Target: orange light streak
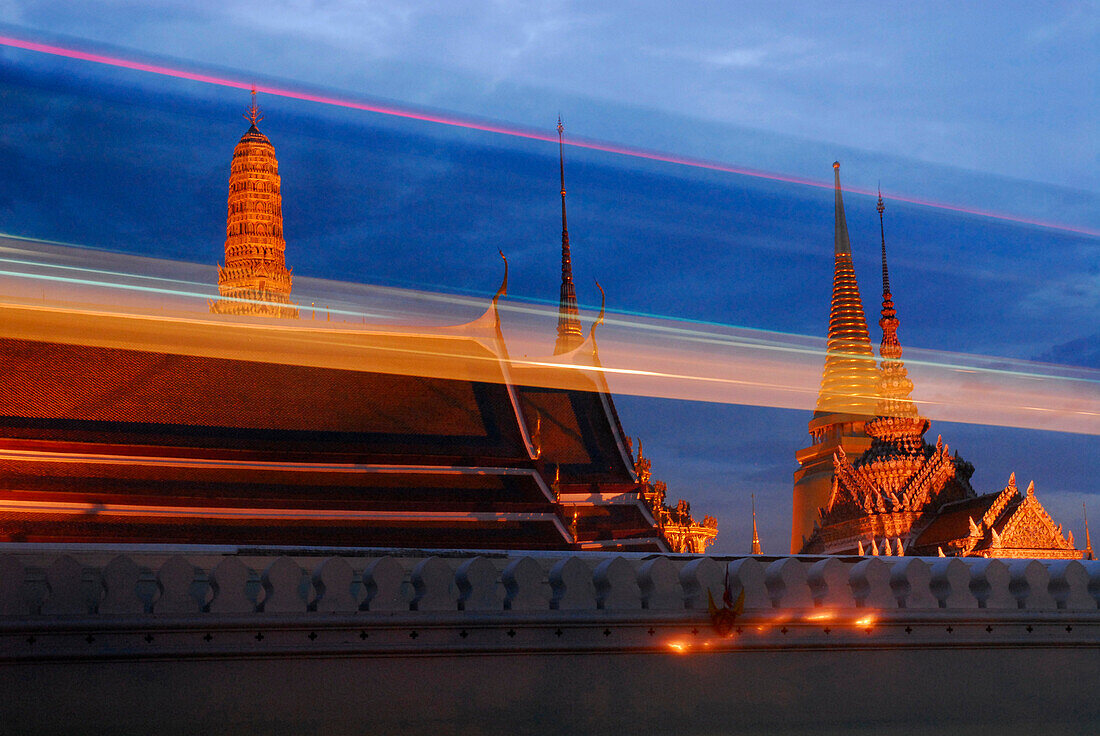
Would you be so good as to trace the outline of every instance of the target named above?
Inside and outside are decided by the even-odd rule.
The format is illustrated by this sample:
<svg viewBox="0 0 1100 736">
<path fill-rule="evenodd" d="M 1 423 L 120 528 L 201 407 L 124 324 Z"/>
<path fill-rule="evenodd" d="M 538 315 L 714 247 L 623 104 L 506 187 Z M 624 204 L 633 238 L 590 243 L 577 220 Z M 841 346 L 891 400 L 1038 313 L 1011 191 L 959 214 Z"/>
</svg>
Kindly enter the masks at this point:
<svg viewBox="0 0 1100 736">
<path fill-rule="evenodd" d="M 501 300 L 499 308 L 509 360 L 502 357 L 487 299 L 301 279 L 299 301 L 332 304 L 333 321 L 303 319 L 271 321 L 218 317 L 207 312 L 208 301 L 216 297 L 213 268 L 42 245 L 39 261 L 0 254 L 0 333 L 12 337 L 296 365 L 502 382 L 590 391 L 604 380 L 612 393 L 805 410 L 815 406 L 824 358 L 824 340 L 735 327 L 611 313 L 596 333 L 600 362 L 593 361 L 591 341 L 571 356 L 550 356 L 556 307 Z M 908 348 L 906 358 L 921 413 L 933 419 L 1100 435 L 1100 371 Z M 147 275 L 126 275 L 136 263 Z"/>
<path fill-rule="evenodd" d="M 252 89 L 265 94 L 304 101 L 525 139 L 557 143 L 558 137 L 538 130 L 511 124 L 388 104 L 246 81 L 168 66 L 4 35 L 0 35 L 0 45 L 81 61 L 236 89 Z M 812 179 L 606 141 L 581 137 L 564 138 L 565 145 L 607 153 L 822 189 L 833 189 L 833 181 Z M 952 204 L 912 195 L 889 192 L 886 196 L 893 201 L 975 216 L 1095 237 L 1100 236 L 1100 230 L 984 209 Z M 869 196 L 878 196 L 877 190 L 849 187 L 844 191 Z"/>
<path fill-rule="evenodd" d="M 828 611 L 824 611 L 805 616 L 806 621 L 830 621 L 836 618 L 835 613 Z"/>
</svg>

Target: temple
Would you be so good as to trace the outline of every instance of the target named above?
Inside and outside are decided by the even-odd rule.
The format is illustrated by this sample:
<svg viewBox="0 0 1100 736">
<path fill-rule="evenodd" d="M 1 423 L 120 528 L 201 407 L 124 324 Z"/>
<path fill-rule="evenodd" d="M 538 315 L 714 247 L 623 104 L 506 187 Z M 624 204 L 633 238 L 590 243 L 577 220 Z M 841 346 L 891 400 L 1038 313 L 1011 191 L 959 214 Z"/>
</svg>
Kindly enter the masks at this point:
<svg viewBox="0 0 1100 736">
<path fill-rule="evenodd" d="M 890 286 L 883 217 L 885 206 L 880 193 L 877 206 L 880 221 L 882 280 L 880 366 L 875 370 L 850 255 L 838 173 L 836 179 L 836 269 L 828 348 L 817 412 L 810 426 L 813 445 L 795 455 L 803 467 L 796 476 L 794 522 L 804 538 L 792 551 L 813 554 L 933 555 L 1032 558 L 1079 558 L 1085 555 L 1052 519 L 1036 498 L 1033 482 L 1022 495 L 1013 476 L 1001 492 L 978 495 L 969 484 L 975 467 L 952 452 L 940 437 L 933 446 L 924 437 L 930 425 L 912 399 L 913 384 L 904 365 L 898 333 L 899 321 Z M 810 476 L 816 484 L 800 498 L 798 484 Z M 819 502 L 818 491 L 824 487 L 829 492 L 812 510 L 808 505 Z M 812 525 L 806 535 L 805 520 L 810 511 Z M 857 421 L 872 408 L 873 417 Z M 814 425 L 829 416 L 829 424 Z M 826 475 L 825 460 L 832 466 Z"/>
<path fill-rule="evenodd" d="M 507 273 L 483 315 L 466 324 L 427 327 L 303 322 L 290 300 L 290 272 L 285 266 L 277 170 L 272 146 L 255 126 L 260 119 L 253 100 L 250 128 L 233 153 L 225 266 L 219 269 L 219 299 L 204 319 L 170 320 L 144 314 L 0 303 L 0 354 L 10 369 L 0 394 L 0 541 L 166 543 L 489 549 L 547 549 L 702 552 L 717 534 L 717 521 L 695 522 L 685 501 L 671 510 L 646 476 L 640 479 L 632 453 L 601 369 L 595 334 L 604 314 L 582 333 L 569 259 L 562 155 L 562 309 L 554 355 L 516 365 L 509 358 L 497 305 L 507 292 Z"/>
<path fill-rule="evenodd" d="M 234 149 L 230 171 L 224 266 L 219 266 L 219 291 L 221 298 L 210 306 L 213 313 L 283 318 L 297 318 L 298 310 L 290 301 L 292 275 L 286 264 L 278 164 L 272 143 L 256 126 L 263 118 L 259 113 L 253 89 L 251 106 L 247 115 L 250 126 Z"/>
</svg>

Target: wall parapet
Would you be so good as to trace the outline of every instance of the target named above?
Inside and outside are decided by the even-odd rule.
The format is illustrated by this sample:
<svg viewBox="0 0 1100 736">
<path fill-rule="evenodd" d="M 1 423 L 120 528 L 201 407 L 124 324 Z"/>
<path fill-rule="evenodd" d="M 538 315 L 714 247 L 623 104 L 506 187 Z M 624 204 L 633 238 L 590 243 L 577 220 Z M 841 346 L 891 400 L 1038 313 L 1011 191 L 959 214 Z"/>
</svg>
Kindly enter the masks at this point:
<svg viewBox="0 0 1100 736">
<path fill-rule="evenodd" d="M 185 614 L 203 617 L 248 614 L 422 614 L 505 611 L 542 613 L 647 611 L 651 614 L 707 610 L 707 591 L 719 602 L 728 584 L 732 596 L 745 591 L 745 614 L 787 610 L 914 611 L 1008 610 L 1097 612 L 1100 607 L 1100 562 L 1069 560 L 993 560 L 981 558 L 727 557 L 646 554 L 405 552 L 389 550 L 362 550 L 349 555 L 280 554 L 279 550 L 212 551 L 203 547 L 145 551 L 84 548 L 13 551 L 0 549 L 0 619 L 45 617 Z"/>
</svg>

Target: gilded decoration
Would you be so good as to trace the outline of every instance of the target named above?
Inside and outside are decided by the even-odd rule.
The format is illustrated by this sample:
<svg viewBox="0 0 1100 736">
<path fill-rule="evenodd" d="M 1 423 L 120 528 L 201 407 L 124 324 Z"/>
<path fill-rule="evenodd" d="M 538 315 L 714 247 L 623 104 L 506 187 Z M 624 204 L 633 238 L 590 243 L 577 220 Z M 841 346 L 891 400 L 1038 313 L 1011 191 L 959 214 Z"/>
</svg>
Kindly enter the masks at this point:
<svg viewBox="0 0 1100 736">
<path fill-rule="evenodd" d="M 643 455 L 642 444 L 638 439 L 638 451 L 634 466 L 642 496 L 657 521 L 662 534 L 672 552 L 702 554 L 710 544 L 714 542 L 718 533 L 718 523 L 715 517 L 707 515 L 701 521 L 697 521 L 692 515 L 689 502 L 681 498 L 673 508 L 666 503 L 667 488 L 665 482 L 652 479 L 652 461 Z"/>
</svg>

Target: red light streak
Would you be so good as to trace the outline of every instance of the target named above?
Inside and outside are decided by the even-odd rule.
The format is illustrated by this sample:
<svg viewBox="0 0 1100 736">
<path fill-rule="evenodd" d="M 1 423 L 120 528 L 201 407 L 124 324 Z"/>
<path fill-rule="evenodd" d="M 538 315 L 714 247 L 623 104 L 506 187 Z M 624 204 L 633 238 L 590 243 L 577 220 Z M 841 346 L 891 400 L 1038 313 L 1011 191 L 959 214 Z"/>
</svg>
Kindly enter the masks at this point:
<svg viewBox="0 0 1100 736">
<path fill-rule="evenodd" d="M 558 138 L 554 135 L 523 127 L 372 102 L 248 82 L 166 66 L 8 36 L 0 36 L 0 45 L 77 60 L 237 89 L 252 89 L 265 94 L 340 107 L 526 139 L 557 143 Z M 564 143 L 578 148 L 786 183 L 832 190 L 832 180 L 816 180 L 778 173 L 581 137 L 564 138 Z M 999 212 L 946 203 L 916 196 L 888 193 L 888 198 L 897 202 L 1094 237 L 1100 236 L 1100 230 L 1057 223 Z M 877 196 L 878 192 L 849 186 L 845 191 L 868 196 Z"/>
</svg>

